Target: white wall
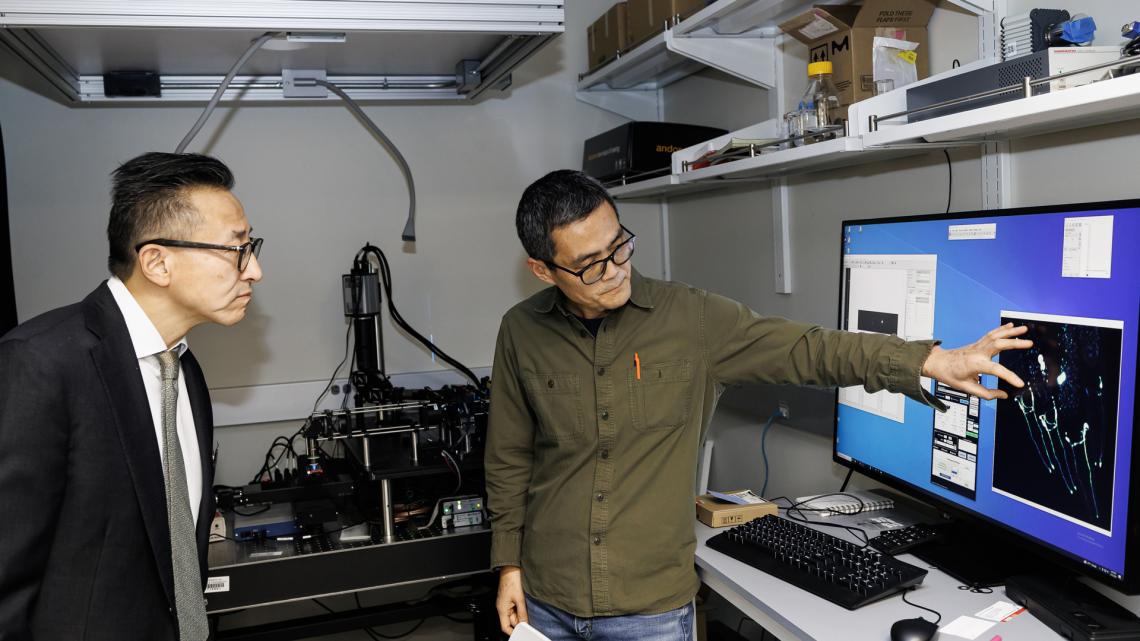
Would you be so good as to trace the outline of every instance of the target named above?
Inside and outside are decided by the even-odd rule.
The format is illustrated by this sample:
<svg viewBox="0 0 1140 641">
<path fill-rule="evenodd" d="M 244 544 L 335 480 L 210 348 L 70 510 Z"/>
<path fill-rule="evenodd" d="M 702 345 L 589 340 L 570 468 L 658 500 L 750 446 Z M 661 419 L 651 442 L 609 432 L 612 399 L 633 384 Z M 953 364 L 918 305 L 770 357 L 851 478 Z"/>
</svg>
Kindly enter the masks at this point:
<svg viewBox="0 0 1140 641">
<path fill-rule="evenodd" d="M 605 0 L 566 3 L 566 32 L 514 72 L 514 88 L 474 104 L 371 104 L 364 109 L 404 153 L 415 175 L 419 205 L 415 246 L 399 241 L 407 209 L 406 187 L 394 163 L 348 111 L 336 103 L 316 106 L 252 104 L 220 107 L 188 149 L 217 155 L 235 171 L 239 196 L 257 235 L 266 237 L 261 260 L 265 275 L 245 320 L 236 327 L 202 326 L 189 336 L 212 389 L 326 380 L 344 352 L 345 324 L 341 309 L 340 276 L 350 268 L 353 255 L 368 240 L 390 257 L 397 307 L 412 325 L 471 368 L 490 366 L 500 314 L 541 285 L 523 267 L 524 254 L 514 231 L 514 209 L 525 186 L 549 170 L 580 166 L 582 140 L 623 122 L 622 118 L 575 100 L 573 88 L 586 59 L 584 27 L 605 9 Z M 80 299 L 105 277 L 109 174 L 119 163 L 148 150 L 172 150 L 200 113 L 201 106 L 72 107 L 61 105 L 27 68 L 5 50 L 0 53 L 0 121 L 5 127 L 15 285 L 20 320 Z M 223 428 L 216 433 L 222 447 L 218 482 L 237 483 L 249 480 L 273 434 L 293 432 L 296 423 Z M 650 276 L 662 273 L 659 211 L 654 205 L 622 206 L 623 220 L 641 236 L 635 265 Z M 387 322 L 384 328 L 388 368 L 393 373 L 439 370 L 428 353 Z"/>
<path fill-rule="evenodd" d="M 741 186 L 669 200 L 671 277 L 739 299 L 760 312 L 836 327 L 841 220 L 932 213 L 945 211 L 949 188 L 947 158 L 940 152 L 813 174 L 792 179 L 790 223 L 793 294 L 775 294 L 773 280 L 771 195 L 767 185 Z M 729 389 L 718 408 L 710 435 L 715 442 L 709 486 L 714 489 L 759 488 L 763 479 L 759 430 L 781 399 L 791 403 L 791 420 L 773 427 L 766 442 L 771 471 L 767 496 L 794 496 L 838 489 L 846 469 L 831 463 L 833 392 L 768 386 Z M 1136 146 L 1140 144 L 1140 120 L 1012 141 L 1013 206 L 1137 197 L 1135 182 L 1128 178 Z M 744 109 L 759 122 L 768 116 L 754 106 L 765 104 L 761 95 L 743 101 L 740 84 L 724 77 L 716 78 L 732 88 L 707 93 L 698 101 L 689 92 L 696 86 L 708 87 L 709 78 L 684 80 L 666 89 L 666 119 L 737 128 Z M 930 54 L 933 73 L 948 69 L 955 58 L 964 63 L 977 59 L 977 21 L 943 1 L 930 22 Z M 953 178 L 952 211 L 981 209 L 979 150 L 973 148 L 951 149 Z M 1135 9 L 1105 0 L 1082 3 L 1080 10 L 1094 16 L 1101 28 L 1098 44 L 1121 44 L 1116 26 L 1134 18 Z M 785 41 L 788 79 L 804 75 L 806 48 L 798 43 Z M 1140 598 L 1124 598 L 1114 592 L 1112 596 L 1140 612 Z M 1035 5 L 1010 1 L 1012 11 L 1027 10 Z M 873 482 L 856 476 L 852 486 L 874 486 Z M 788 93 L 799 96 L 791 84 Z"/>
</svg>

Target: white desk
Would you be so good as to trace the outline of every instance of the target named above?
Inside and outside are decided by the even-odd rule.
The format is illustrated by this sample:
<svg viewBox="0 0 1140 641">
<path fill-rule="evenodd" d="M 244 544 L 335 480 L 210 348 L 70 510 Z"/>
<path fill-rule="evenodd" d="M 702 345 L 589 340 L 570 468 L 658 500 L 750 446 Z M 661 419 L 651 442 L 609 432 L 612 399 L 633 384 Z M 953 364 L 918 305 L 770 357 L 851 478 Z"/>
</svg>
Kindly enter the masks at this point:
<svg viewBox="0 0 1140 641">
<path fill-rule="evenodd" d="M 708 527 L 698 522 L 696 526 L 697 543 L 696 562 L 698 573 L 703 582 L 782 641 L 888 641 L 891 625 L 897 620 L 923 617 L 933 621 L 934 615 L 904 603 L 898 594 L 852 611 L 843 608 L 706 546 L 705 541 L 726 529 Z M 906 599 L 941 612 L 940 628 L 962 615 L 972 616 L 1000 600 L 1011 602 L 1001 587 L 994 588 L 992 594 L 980 594 L 958 589 L 960 582 L 909 554 L 902 554 L 900 560 L 930 570 L 919 588 L 908 593 Z M 1005 641 L 1062 641 L 1061 637 L 1026 611 L 1007 622 L 998 623 L 978 637 L 979 641 L 988 641 L 998 634 Z M 867 514 L 859 516 L 836 516 L 828 521 L 853 525 L 868 518 Z M 909 524 L 897 510 L 874 512 L 870 516 L 889 516 L 900 523 Z M 828 533 L 855 542 L 856 538 L 840 528 L 818 528 Z M 935 641 L 963 641 L 962 637 L 938 633 Z M 882 530 L 861 525 L 871 537 Z"/>
</svg>

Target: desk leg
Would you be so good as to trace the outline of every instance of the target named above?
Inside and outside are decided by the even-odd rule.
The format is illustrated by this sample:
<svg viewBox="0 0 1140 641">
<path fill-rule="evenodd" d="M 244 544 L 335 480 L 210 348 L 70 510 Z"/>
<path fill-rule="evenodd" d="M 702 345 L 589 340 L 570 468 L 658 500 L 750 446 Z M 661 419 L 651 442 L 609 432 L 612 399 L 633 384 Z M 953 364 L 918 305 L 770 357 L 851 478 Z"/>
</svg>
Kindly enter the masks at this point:
<svg viewBox="0 0 1140 641">
<path fill-rule="evenodd" d="M 746 616 L 764 628 L 770 634 L 781 641 L 815 641 L 815 640 L 792 633 L 783 624 L 776 621 L 773 617 L 754 606 L 736 592 L 732 587 L 715 576 L 710 572 L 702 573 L 701 579 L 710 588 L 738 609 Z"/>
</svg>

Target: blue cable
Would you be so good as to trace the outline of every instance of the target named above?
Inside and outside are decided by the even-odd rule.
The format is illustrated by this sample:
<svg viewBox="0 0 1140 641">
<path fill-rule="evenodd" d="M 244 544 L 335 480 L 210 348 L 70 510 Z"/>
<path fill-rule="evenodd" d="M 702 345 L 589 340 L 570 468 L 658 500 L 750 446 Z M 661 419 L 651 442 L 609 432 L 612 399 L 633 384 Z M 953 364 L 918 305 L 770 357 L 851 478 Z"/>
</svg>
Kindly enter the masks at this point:
<svg viewBox="0 0 1140 641">
<path fill-rule="evenodd" d="M 762 488 L 760 493 L 761 497 L 766 496 L 766 489 L 768 484 L 769 472 L 769 465 L 766 450 L 766 437 L 776 417 L 780 416 L 780 410 L 777 408 L 769 418 L 762 429 L 761 446 L 764 468 L 764 474 Z"/>
</svg>

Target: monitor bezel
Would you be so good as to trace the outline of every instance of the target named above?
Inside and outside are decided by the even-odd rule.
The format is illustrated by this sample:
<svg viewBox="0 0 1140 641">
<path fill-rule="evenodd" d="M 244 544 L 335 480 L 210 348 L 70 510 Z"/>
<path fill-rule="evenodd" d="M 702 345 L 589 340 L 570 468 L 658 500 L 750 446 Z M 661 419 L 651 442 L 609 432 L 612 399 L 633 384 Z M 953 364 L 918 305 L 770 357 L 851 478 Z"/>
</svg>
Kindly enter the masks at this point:
<svg viewBox="0 0 1140 641">
<path fill-rule="evenodd" d="M 956 519 L 983 524 L 1007 538 L 1011 536 L 1032 546 L 1032 551 L 1063 568 L 1079 573 L 1127 594 L 1140 594 L 1140 437 L 1133 433 L 1127 520 L 1125 526 L 1125 561 L 1122 579 L 1116 579 L 1102 570 L 1083 563 L 1076 555 L 978 512 L 957 504 L 914 484 L 860 461 L 840 457 L 837 449 L 839 393 L 837 388 L 834 395 L 832 453 L 833 462 L 862 474 L 889 487 L 915 496 L 935 506 Z M 842 328 L 843 311 L 845 236 L 849 225 L 860 225 L 1002 217 L 1035 214 L 1044 214 L 1129 208 L 1140 209 L 1140 199 L 1117 200 L 1019 207 L 1014 208 L 843 220 L 840 230 L 840 249 L 837 327 Z M 1134 427 L 1140 415 L 1140 340 L 1138 342 L 1136 387 L 1133 404 Z M 1140 323 L 1140 307 L 1134 322 Z"/>
</svg>

